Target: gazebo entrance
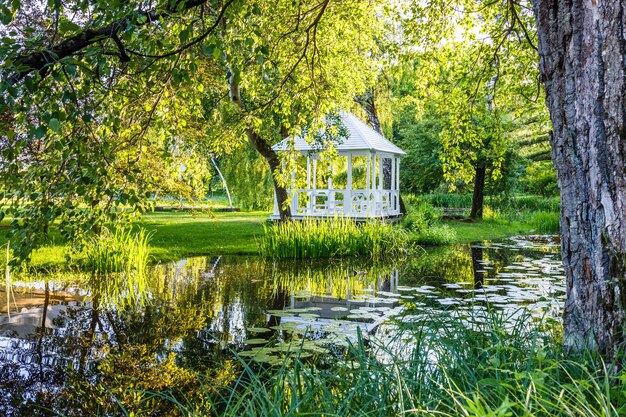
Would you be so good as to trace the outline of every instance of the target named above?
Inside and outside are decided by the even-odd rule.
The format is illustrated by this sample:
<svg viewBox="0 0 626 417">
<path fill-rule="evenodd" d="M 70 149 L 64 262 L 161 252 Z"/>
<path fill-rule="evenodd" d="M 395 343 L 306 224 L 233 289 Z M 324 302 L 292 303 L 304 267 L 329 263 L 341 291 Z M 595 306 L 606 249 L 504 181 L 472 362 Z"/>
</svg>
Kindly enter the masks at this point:
<svg viewBox="0 0 626 417">
<path fill-rule="evenodd" d="M 272 148 L 277 151 L 288 151 L 293 140 L 293 147 L 306 161 L 306 168 L 300 171 L 300 176 L 306 175 L 306 179 L 298 177 L 297 169 L 292 171 L 291 187 L 287 190 L 291 197 L 291 214 L 294 219 L 301 219 L 306 217 L 321 218 L 340 216 L 363 220 L 370 218 L 396 218 L 401 216 L 399 196 L 400 156 L 406 153 L 387 140 L 352 114 L 342 113 L 341 118 L 349 135 L 342 143 L 335 146 L 338 157 L 331 160 L 323 160 L 320 156 L 321 150 L 315 148 L 301 137 L 287 138 Z M 276 198 L 272 219 L 280 219 Z"/>
</svg>

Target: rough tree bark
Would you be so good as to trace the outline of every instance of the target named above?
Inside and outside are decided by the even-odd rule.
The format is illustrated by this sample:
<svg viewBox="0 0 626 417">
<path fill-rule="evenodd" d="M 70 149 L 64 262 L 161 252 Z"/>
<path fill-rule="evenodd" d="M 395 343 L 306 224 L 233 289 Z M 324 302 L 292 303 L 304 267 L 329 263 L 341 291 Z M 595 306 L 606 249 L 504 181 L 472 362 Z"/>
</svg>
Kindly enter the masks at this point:
<svg viewBox="0 0 626 417">
<path fill-rule="evenodd" d="M 570 349 L 591 348 L 600 352 L 606 360 L 612 360 L 625 343 L 626 267 L 626 143 L 625 118 L 626 76 L 625 1 L 573 0 L 535 0 L 533 4 L 538 28 L 538 46 L 540 54 L 540 67 L 553 127 L 551 141 L 561 196 L 562 255 L 566 272 L 567 294 L 564 311 L 564 345 Z"/>
<path fill-rule="evenodd" d="M 486 171 L 486 167 L 482 166 L 477 166 L 475 170 L 475 174 L 470 216 L 471 219 L 482 219 L 483 215 L 484 199 L 484 194 Z"/>
</svg>

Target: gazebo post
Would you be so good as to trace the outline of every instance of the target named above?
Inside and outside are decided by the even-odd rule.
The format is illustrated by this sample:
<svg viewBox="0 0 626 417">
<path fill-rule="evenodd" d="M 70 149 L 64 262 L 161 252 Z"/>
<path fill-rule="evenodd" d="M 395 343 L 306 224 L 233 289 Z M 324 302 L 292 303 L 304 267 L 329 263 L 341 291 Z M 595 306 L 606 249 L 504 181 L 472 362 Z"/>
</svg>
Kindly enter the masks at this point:
<svg viewBox="0 0 626 417">
<path fill-rule="evenodd" d="M 383 171 L 383 157 L 381 154 L 378 158 L 378 203 L 376 206 L 376 216 L 380 217 L 384 214 L 383 209 L 383 183 L 385 179 L 385 174 Z"/>
<path fill-rule="evenodd" d="M 292 195 L 291 212 L 292 216 L 296 215 L 298 211 L 298 204 L 299 206 L 298 197 L 298 193 L 296 189 L 296 169 L 295 165 L 292 169 L 291 176 L 291 185 L 290 183 L 291 190 L 290 190 Z"/>
<path fill-rule="evenodd" d="M 307 160 L 306 158 L 307 164 L 307 169 L 306 186 L 307 190 L 310 190 L 311 186 L 311 173 L 310 160 L 310 156 L 307 155 Z"/>
<path fill-rule="evenodd" d="M 313 159 L 313 174 L 312 189 L 310 202 L 311 206 L 311 213 L 309 214 L 314 214 L 315 209 L 317 184 L 317 155 L 315 155 Z"/>
<path fill-rule="evenodd" d="M 352 154 L 351 152 L 347 154 L 347 175 L 346 194 L 344 197 L 344 211 L 347 209 L 346 215 L 351 216 L 352 214 Z"/>
<path fill-rule="evenodd" d="M 367 154 L 366 161 L 366 179 L 365 186 L 366 190 L 371 188 L 370 185 L 371 184 L 370 180 L 371 160 L 371 153 L 368 152 Z"/>
<path fill-rule="evenodd" d="M 334 160 L 331 160 L 329 164 L 329 171 L 327 185 L 328 192 L 327 199 L 327 214 L 334 215 L 335 209 L 335 201 L 333 189 L 333 183 L 332 179 L 333 171 Z"/>
<path fill-rule="evenodd" d="M 399 188 L 400 182 L 400 162 L 401 162 L 399 158 L 397 158 L 396 165 L 396 190 L 397 198 L 398 210 L 398 214 L 400 214 L 401 207 L 400 198 Z"/>
<path fill-rule="evenodd" d="M 391 160 L 391 180 L 390 184 L 391 208 L 392 212 L 395 214 L 397 210 L 396 191 L 396 159 L 397 159 L 394 155 Z"/>
<path fill-rule="evenodd" d="M 311 167 L 310 165 L 311 159 L 309 154 L 307 154 L 306 162 L 307 164 L 306 188 L 306 192 L 305 192 L 308 197 L 307 209 L 305 211 L 305 215 L 306 215 L 310 214 L 311 206 Z"/>
</svg>

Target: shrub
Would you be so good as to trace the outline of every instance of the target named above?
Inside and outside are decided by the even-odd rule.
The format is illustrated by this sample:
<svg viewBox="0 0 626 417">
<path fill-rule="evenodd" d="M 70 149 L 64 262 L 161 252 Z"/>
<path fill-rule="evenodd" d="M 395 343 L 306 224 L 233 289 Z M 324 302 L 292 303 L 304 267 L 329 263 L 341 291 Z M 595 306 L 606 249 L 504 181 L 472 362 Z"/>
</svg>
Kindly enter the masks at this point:
<svg viewBox="0 0 626 417">
<path fill-rule="evenodd" d="M 410 234 L 410 238 L 413 243 L 424 245 L 443 245 L 453 243 L 456 239 L 456 232 L 449 226 L 440 224 L 439 220 L 440 212 L 431 205 L 426 199 L 413 196 L 410 200 L 409 212 L 403 219 L 402 224 Z"/>
<path fill-rule="evenodd" d="M 411 238 L 414 243 L 424 245 L 444 245 L 453 243 L 457 238 L 456 231 L 447 225 L 434 224 L 424 229 L 419 233 L 415 233 L 411 235 Z"/>
</svg>

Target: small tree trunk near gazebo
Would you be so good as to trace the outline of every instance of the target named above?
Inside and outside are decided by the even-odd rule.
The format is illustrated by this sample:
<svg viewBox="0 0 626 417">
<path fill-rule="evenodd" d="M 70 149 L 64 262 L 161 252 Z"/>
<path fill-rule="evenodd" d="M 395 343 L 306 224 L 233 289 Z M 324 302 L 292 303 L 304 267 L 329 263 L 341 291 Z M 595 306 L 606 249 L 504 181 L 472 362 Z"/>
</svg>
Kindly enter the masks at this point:
<svg viewBox="0 0 626 417">
<path fill-rule="evenodd" d="M 282 221 L 291 219 L 291 211 L 288 205 L 288 193 L 285 187 L 278 183 L 276 173 L 280 172 L 281 166 L 279 155 L 272 148 L 270 144 L 251 128 L 246 128 L 245 131 L 248 140 L 255 150 L 261 154 L 268 164 L 270 168 L 276 198 L 281 222 Z M 241 97 L 239 85 L 235 80 L 234 74 L 229 79 L 229 86 L 231 99 L 241 110 L 245 110 Z"/>
<path fill-rule="evenodd" d="M 378 119 L 375 103 L 373 90 L 369 89 L 364 93 L 355 97 L 354 101 L 358 103 L 365 112 L 368 118 L 368 121 L 371 127 L 377 132 L 382 135 L 382 130 L 379 118 Z"/>
<path fill-rule="evenodd" d="M 276 173 L 280 172 L 281 164 L 279 156 L 263 138 L 250 129 L 246 129 L 246 134 L 251 145 L 263 156 L 270 166 L 274 189 L 281 221 L 287 220 L 291 218 L 291 210 L 287 203 L 288 201 L 288 193 L 285 187 L 278 183 Z"/>
<path fill-rule="evenodd" d="M 360 105 L 367 115 L 370 126 L 378 133 L 384 137 L 380 121 L 377 114 L 375 103 L 374 90 L 370 89 L 363 94 L 355 97 L 354 101 Z M 391 161 L 387 159 L 383 159 L 383 178 L 389 178 L 389 186 L 391 182 L 391 175 L 392 165 Z M 399 205 L 400 213 L 406 214 L 406 208 L 402 196 L 398 193 L 399 201 Z M 385 184 L 386 188 L 388 185 L 386 182 Z"/>
<path fill-rule="evenodd" d="M 561 246 L 566 275 L 567 294 L 564 309 L 563 341 L 566 348 L 575 350 L 590 349 L 598 351 L 606 361 L 612 361 L 626 346 L 626 107 L 626 50 L 624 1 L 575 0 L 571 1 L 535 0 L 533 4 L 538 28 L 538 48 L 540 56 L 540 68 L 553 128 L 551 141 L 561 196 Z"/>
<path fill-rule="evenodd" d="M 477 166 L 475 172 L 474 184 L 472 201 L 471 206 L 470 219 L 482 219 L 483 215 L 484 199 L 484 193 L 486 170 L 486 166 Z"/>
</svg>

